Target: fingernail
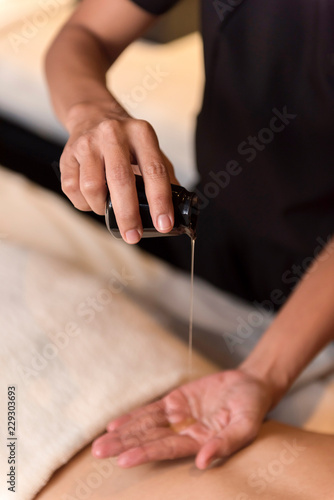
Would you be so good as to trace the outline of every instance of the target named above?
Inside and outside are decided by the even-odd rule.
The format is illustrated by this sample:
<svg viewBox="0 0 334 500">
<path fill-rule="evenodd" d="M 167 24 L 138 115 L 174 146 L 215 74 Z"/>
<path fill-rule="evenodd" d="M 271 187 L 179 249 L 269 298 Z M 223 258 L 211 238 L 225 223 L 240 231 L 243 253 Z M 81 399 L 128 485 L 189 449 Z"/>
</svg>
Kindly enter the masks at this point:
<svg viewBox="0 0 334 500">
<path fill-rule="evenodd" d="M 101 458 L 103 454 L 102 455 L 102 450 L 100 448 L 96 447 L 94 447 L 94 444 L 92 448 L 91 452 L 92 450 L 92 455 L 97 458 Z"/>
<path fill-rule="evenodd" d="M 172 225 L 171 220 L 169 216 L 165 214 L 161 215 L 159 215 L 157 220 L 158 224 L 158 228 L 161 230 L 166 230 L 172 228 Z"/>
<path fill-rule="evenodd" d="M 135 229 L 129 230 L 125 233 L 125 238 L 127 243 L 132 244 L 138 243 L 141 237 L 141 236 L 138 230 Z"/>
<path fill-rule="evenodd" d="M 129 461 L 127 457 L 125 456 L 120 456 L 119 458 L 118 456 L 117 462 L 119 466 L 124 467 L 128 465 L 129 465 Z"/>
<path fill-rule="evenodd" d="M 140 453 L 138 449 L 132 449 L 122 454 L 118 457 L 117 462 L 119 466 L 124 467 L 135 465 L 136 465 L 140 456 Z"/>
</svg>

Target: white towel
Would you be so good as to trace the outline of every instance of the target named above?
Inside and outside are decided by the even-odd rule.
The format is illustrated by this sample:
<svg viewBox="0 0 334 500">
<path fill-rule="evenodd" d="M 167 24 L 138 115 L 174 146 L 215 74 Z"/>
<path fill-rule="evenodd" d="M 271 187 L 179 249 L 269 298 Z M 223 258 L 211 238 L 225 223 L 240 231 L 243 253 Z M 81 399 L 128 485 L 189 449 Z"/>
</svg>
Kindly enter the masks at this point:
<svg viewBox="0 0 334 500">
<path fill-rule="evenodd" d="M 145 289 L 145 266 L 148 272 L 150 266 L 144 257 L 140 267 L 141 253 L 122 245 L 112 239 L 107 232 L 84 220 L 55 196 L 36 187 L 19 177 L 2 170 L 0 176 L 0 312 L 1 343 L 0 360 L 2 388 L 0 402 L 0 424 L 2 429 L 0 475 L 0 499 L 31 500 L 48 480 L 52 473 L 103 430 L 110 419 L 163 394 L 186 379 L 188 354 L 187 347 L 138 306 L 127 294 L 128 286 Z M 16 493 L 9 492 L 5 478 L 9 470 L 7 441 L 7 387 L 16 386 L 16 434 L 15 451 Z M 215 367 L 194 353 L 194 376 L 212 371 Z M 100 237 L 94 240 L 94 229 Z M 104 247 L 98 245 L 102 237 Z M 154 262 L 152 258 L 152 270 L 154 274 Z"/>
<path fill-rule="evenodd" d="M 49 257 L 34 251 L 3 243 L 0 249 L 0 325 L 2 337 L 0 354 L 2 393 L 0 402 L 1 426 L 3 433 L 1 456 L 1 499 L 11 499 L 14 495 L 7 489 L 4 478 L 9 470 L 8 458 L 9 450 L 5 453 L 5 439 L 8 435 L 6 427 L 7 387 L 16 386 L 16 483 L 17 499 L 28 500 L 45 484 L 52 473 L 104 429 L 108 420 L 158 396 L 185 380 L 187 373 L 187 348 L 140 309 L 123 291 L 127 284 L 111 271 L 104 280 L 80 270 L 62 260 Z M 196 356 L 195 367 L 205 371 L 211 368 Z"/>
<path fill-rule="evenodd" d="M 22 177 L 0 168 L 0 325 L 1 329 L 0 370 L 2 389 L 0 400 L 0 427 L 2 431 L 0 458 L 0 499 L 31 500 L 55 470 L 100 433 L 111 418 L 160 395 L 182 382 L 187 376 L 187 346 L 175 338 L 171 332 L 177 331 L 187 337 L 189 294 L 189 276 L 175 271 L 169 266 L 111 237 L 105 229 L 91 222 L 58 197 L 32 184 Z M 203 348 L 210 346 L 222 368 L 228 354 L 234 363 L 249 352 L 271 320 L 270 316 L 264 317 L 261 326 L 243 339 L 234 353 L 229 351 L 226 339 L 238 334 L 239 325 L 245 325 L 256 312 L 251 306 L 218 291 L 200 280 L 195 280 L 194 339 L 201 340 Z M 295 391 L 283 400 L 273 415 L 286 422 L 321 430 L 322 417 L 316 409 L 329 408 L 324 398 L 329 378 L 317 381 L 303 390 Z M 14 384 L 16 388 L 17 410 L 17 494 L 8 491 L 4 479 L 8 471 L 6 443 L 7 431 L 7 387 Z M 299 381 L 299 386 L 327 374 L 333 365 L 333 346 L 329 347 L 309 367 Z M 218 369 L 217 365 L 207 362 L 202 356 L 194 355 L 194 377 Z"/>
</svg>

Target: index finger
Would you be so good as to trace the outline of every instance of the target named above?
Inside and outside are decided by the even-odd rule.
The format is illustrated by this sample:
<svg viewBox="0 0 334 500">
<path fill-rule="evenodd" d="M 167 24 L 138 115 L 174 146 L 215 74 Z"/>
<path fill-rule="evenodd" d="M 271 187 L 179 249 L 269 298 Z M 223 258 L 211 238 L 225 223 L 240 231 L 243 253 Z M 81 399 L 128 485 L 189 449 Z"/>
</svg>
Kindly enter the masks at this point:
<svg viewBox="0 0 334 500">
<path fill-rule="evenodd" d="M 152 220 L 155 227 L 159 232 L 167 233 L 174 227 L 174 211 L 172 199 L 171 183 L 166 158 L 163 154 L 160 149 L 158 140 L 154 130 L 150 124 L 141 120 L 139 129 L 138 123 L 135 124 L 137 132 L 131 135 L 131 141 L 137 161 L 143 177 L 145 185 L 145 191 L 149 206 Z"/>
<path fill-rule="evenodd" d="M 138 242 L 142 235 L 142 224 L 139 212 L 139 206 L 137 193 L 135 185 L 135 178 L 131 163 L 131 153 L 126 139 L 124 133 L 124 125 L 118 122 L 112 121 L 102 128 L 104 148 L 105 174 L 118 227 L 123 239 L 128 243 L 133 244 Z"/>
<path fill-rule="evenodd" d="M 125 468 L 140 465 L 148 462 L 165 460 L 169 460 L 191 456 L 197 452 L 199 448 L 199 444 L 194 440 L 188 436 L 177 434 L 176 433 L 152 442 L 148 442 L 142 445 L 124 452 L 119 455 L 118 460 L 118 465 Z"/>
<path fill-rule="evenodd" d="M 126 426 L 128 424 L 132 424 L 131 426 L 137 427 L 141 429 L 144 423 L 149 424 L 152 426 L 160 427 L 161 426 L 168 426 L 169 424 L 168 416 L 166 412 L 165 404 L 164 400 L 160 400 L 139 408 L 138 408 L 110 422 L 107 426 L 107 431 L 110 432 L 115 430 L 122 426 Z"/>
</svg>

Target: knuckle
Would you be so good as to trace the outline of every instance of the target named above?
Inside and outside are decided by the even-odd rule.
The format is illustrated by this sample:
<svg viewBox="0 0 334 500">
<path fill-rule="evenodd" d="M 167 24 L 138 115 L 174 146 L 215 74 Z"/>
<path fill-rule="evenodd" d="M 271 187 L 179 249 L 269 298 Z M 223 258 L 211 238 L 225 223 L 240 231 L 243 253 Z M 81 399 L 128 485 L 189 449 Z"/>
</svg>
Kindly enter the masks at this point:
<svg viewBox="0 0 334 500">
<path fill-rule="evenodd" d="M 111 140 L 115 142 L 117 141 L 120 135 L 120 133 L 121 125 L 119 121 L 115 119 L 107 119 L 109 120 L 104 120 L 100 123 L 98 127 L 103 136 L 107 135 L 109 141 Z"/>
<path fill-rule="evenodd" d="M 135 122 L 136 126 L 145 133 L 151 133 L 153 132 L 155 134 L 154 130 L 152 126 L 148 121 L 141 119 L 137 119 Z"/>
<path fill-rule="evenodd" d="M 96 195 L 100 192 L 102 188 L 102 184 L 98 181 L 94 179 L 85 179 L 84 181 L 83 179 L 81 186 L 81 190 L 84 194 L 89 196 L 92 195 Z"/>
<path fill-rule="evenodd" d="M 151 161 L 144 165 L 144 171 L 147 178 L 154 180 L 155 179 L 159 179 L 166 178 L 167 176 L 167 171 L 165 166 L 161 161 L 157 160 L 151 160 Z"/>
<path fill-rule="evenodd" d="M 73 177 L 63 177 L 61 181 L 62 191 L 67 195 L 71 195 L 77 191 L 78 189 L 78 184 L 75 178 Z"/>
<path fill-rule="evenodd" d="M 156 139 L 156 134 L 153 127 L 148 121 L 141 119 L 134 119 L 130 121 L 132 122 L 128 122 L 131 129 L 133 133 L 140 137 L 146 137 L 149 135 L 153 135 Z"/>
<path fill-rule="evenodd" d="M 120 440 L 122 445 L 125 449 L 133 448 L 139 446 L 140 444 L 139 436 L 138 438 L 136 435 L 131 434 L 127 434 L 123 436 L 120 436 Z"/>
<path fill-rule="evenodd" d="M 94 145 L 94 137 L 89 133 L 87 133 L 79 137 L 74 145 L 76 151 L 79 156 L 86 156 L 90 154 Z"/>
<path fill-rule="evenodd" d="M 119 185 L 125 185 L 130 183 L 132 178 L 133 178 L 134 181 L 134 178 L 130 171 L 122 165 L 118 164 L 112 166 L 109 171 L 108 175 L 111 183 L 115 183 Z"/>
</svg>

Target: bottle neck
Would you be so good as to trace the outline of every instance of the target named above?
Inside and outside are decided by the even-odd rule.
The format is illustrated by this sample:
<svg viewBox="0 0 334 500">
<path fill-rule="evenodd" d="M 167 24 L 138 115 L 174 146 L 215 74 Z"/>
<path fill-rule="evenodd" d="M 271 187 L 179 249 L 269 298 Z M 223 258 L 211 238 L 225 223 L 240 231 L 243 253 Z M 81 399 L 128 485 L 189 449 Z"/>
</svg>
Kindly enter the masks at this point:
<svg viewBox="0 0 334 500">
<path fill-rule="evenodd" d="M 198 204 L 198 198 L 196 194 L 188 191 L 184 188 L 179 186 L 172 185 L 173 203 L 174 207 L 175 227 L 179 228 L 179 234 L 186 234 L 192 238 L 192 239 L 196 239 L 196 234 L 197 220 L 199 211 Z"/>
</svg>

